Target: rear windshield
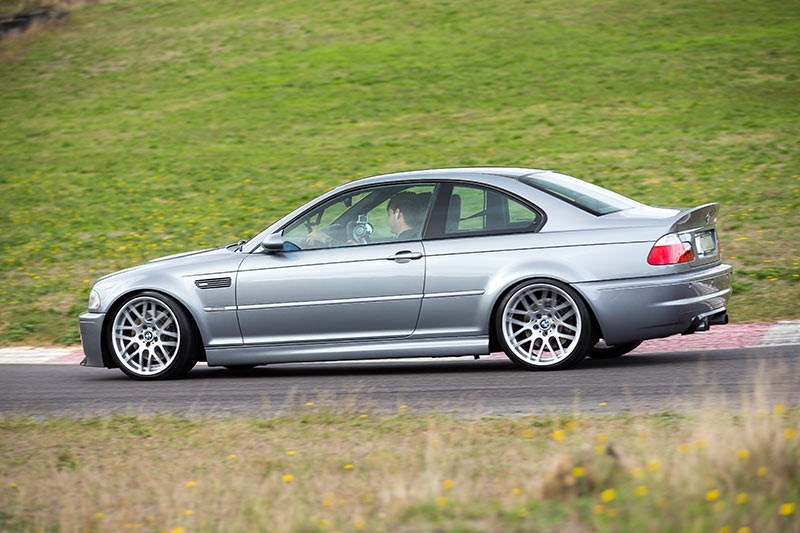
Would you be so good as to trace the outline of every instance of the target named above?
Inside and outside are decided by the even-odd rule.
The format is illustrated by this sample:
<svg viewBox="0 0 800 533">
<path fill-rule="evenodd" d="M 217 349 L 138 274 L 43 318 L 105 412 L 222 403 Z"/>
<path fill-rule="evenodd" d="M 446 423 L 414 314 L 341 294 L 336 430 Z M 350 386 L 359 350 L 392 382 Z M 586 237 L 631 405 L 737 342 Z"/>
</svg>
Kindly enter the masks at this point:
<svg viewBox="0 0 800 533">
<path fill-rule="evenodd" d="M 520 178 L 521 182 L 552 195 L 596 216 L 600 216 L 640 206 L 641 204 L 621 195 L 579 179 L 564 175 L 551 172 L 542 172 Z"/>
</svg>

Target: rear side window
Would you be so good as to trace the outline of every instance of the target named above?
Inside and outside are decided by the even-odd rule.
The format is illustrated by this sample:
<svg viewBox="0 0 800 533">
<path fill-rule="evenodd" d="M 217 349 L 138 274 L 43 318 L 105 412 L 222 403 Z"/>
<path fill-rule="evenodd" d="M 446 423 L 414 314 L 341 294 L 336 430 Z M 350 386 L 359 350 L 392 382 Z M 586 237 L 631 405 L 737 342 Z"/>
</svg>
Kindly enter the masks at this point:
<svg viewBox="0 0 800 533">
<path fill-rule="evenodd" d="M 600 216 L 640 206 L 640 203 L 601 187 L 572 177 L 551 172 L 542 172 L 521 178 L 521 182 L 538 189 L 567 202 L 596 216 Z"/>
<path fill-rule="evenodd" d="M 529 207 L 508 196 L 493 190 L 473 186 L 455 185 L 452 189 L 448 204 L 444 234 L 450 236 L 458 235 L 503 233 L 529 230 L 535 228 L 540 215 Z"/>
</svg>

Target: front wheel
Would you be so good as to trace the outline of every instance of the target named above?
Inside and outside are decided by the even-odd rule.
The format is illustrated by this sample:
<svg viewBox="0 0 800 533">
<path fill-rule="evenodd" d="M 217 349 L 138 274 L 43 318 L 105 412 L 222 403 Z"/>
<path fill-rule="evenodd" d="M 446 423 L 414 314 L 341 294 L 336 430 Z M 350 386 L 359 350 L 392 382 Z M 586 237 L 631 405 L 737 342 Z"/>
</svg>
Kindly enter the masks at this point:
<svg viewBox="0 0 800 533">
<path fill-rule="evenodd" d="M 563 369 L 573 365 L 583 359 L 591 348 L 591 321 L 588 310 L 580 297 L 569 286 L 550 280 L 532 280 L 516 286 L 501 300 L 495 320 L 495 330 L 506 355 L 517 365 L 530 370 L 549 369 Z"/>
<path fill-rule="evenodd" d="M 186 313 L 174 299 L 162 294 L 148 291 L 131 296 L 120 305 L 116 312 L 107 332 L 107 340 L 112 355 L 118 367 L 131 378 L 142 380 L 171 379 L 183 376 L 197 363 L 196 342 L 191 322 Z"/>
</svg>

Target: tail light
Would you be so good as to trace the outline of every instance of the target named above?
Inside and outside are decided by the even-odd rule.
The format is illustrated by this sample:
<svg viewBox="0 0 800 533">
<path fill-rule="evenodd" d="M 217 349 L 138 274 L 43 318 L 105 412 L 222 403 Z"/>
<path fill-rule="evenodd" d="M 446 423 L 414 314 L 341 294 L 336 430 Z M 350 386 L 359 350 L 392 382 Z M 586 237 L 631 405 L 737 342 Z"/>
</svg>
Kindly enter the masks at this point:
<svg viewBox="0 0 800 533">
<path fill-rule="evenodd" d="M 668 265 L 689 262 L 695 259 L 694 251 L 690 243 L 681 241 L 677 234 L 669 234 L 662 237 L 655 243 L 648 256 L 648 263 L 651 265 Z"/>
</svg>

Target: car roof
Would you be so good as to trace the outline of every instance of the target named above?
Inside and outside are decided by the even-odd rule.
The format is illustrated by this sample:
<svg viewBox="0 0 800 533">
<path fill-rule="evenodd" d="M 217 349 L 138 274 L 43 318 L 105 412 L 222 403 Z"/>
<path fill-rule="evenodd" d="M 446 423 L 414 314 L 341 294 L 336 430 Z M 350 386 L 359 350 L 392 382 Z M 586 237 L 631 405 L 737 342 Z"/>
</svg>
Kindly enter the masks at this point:
<svg viewBox="0 0 800 533">
<path fill-rule="evenodd" d="M 498 176 L 512 178 L 516 179 L 524 176 L 543 171 L 539 169 L 511 167 L 462 167 L 454 168 L 428 169 L 390 173 L 364 178 L 344 184 L 349 187 L 356 185 L 363 185 L 386 182 L 397 181 L 432 178 L 458 178 L 467 179 L 471 176 L 484 175 Z"/>
</svg>

